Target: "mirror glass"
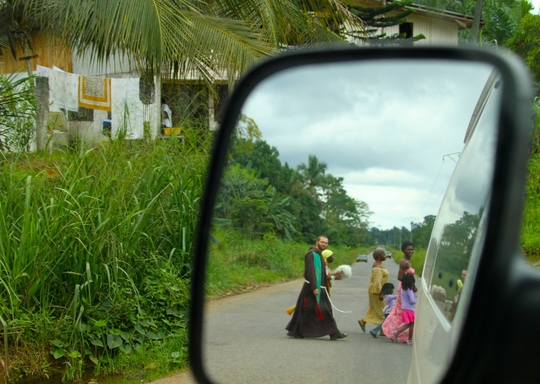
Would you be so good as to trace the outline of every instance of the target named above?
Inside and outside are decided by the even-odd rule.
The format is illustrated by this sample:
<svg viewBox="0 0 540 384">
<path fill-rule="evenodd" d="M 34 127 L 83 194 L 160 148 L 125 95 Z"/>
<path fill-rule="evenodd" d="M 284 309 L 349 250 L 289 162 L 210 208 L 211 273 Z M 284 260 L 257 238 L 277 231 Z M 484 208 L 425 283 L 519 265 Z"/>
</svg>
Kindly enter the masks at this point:
<svg viewBox="0 0 540 384">
<path fill-rule="evenodd" d="M 285 276 L 282 283 L 266 286 L 264 270 L 279 270 L 279 264 L 289 259 L 302 260 L 318 235 L 328 235 L 331 249 L 333 238 L 341 237 L 361 247 L 362 231 L 348 231 L 340 222 L 362 230 L 403 228 L 426 217 L 445 216 L 436 226 L 439 245 L 449 236 L 452 223 L 478 216 L 485 205 L 495 144 L 493 139 L 474 141 L 476 149 L 465 152 L 466 142 L 473 143 L 469 124 L 494 68 L 488 64 L 438 60 L 384 60 L 310 65 L 288 69 L 271 76 L 257 86 L 244 104 L 229 156 L 229 160 L 215 210 L 214 244 L 211 248 L 207 282 L 208 308 L 205 315 L 204 350 L 205 364 L 211 378 L 221 383 L 334 382 L 406 382 L 411 350 L 382 338 L 374 339 L 357 325 L 369 306 L 367 289 L 372 262 L 353 264 L 353 278 L 335 283 L 331 295 L 335 319 L 340 332 L 348 333 L 348 338 L 332 342 L 325 338 L 299 340 L 287 337 L 285 327 L 291 318 L 284 310 L 295 303 L 304 281 L 301 269 L 296 276 Z M 452 277 L 452 291 L 444 294 L 438 313 L 450 323 L 454 314 L 443 306 L 456 296 L 457 281 L 470 256 L 459 256 L 448 247 L 444 252 L 434 252 L 429 267 L 429 284 L 441 286 L 443 282 L 432 277 L 436 269 L 444 270 L 443 278 Z M 278 246 L 263 259 L 257 257 L 262 249 L 239 247 L 223 234 L 233 229 L 250 239 L 264 239 L 284 239 L 298 245 L 294 254 L 283 253 Z M 481 189 L 453 189 L 456 199 L 443 198 L 460 155 L 471 155 L 477 151 L 482 165 L 472 170 L 460 169 L 461 175 Z M 241 275 L 246 265 L 259 268 L 257 275 L 246 273 L 244 281 L 232 289 L 225 289 L 229 283 L 228 270 Z M 484 107 L 480 132 L 495 131 L 495 107 Z M 472 220 L 469 232 L 457 240 L 475 242 L 472 233 L 480 226 L 480 220 Z M 397 265 L 386 260 L 390 281 L 397 287 Z M 320 188 L 321 175 L 332 187 Z M 395 244 L 408 239 L 393 238 Z M 344 203 L 339 197 L 351 197 Z M 471 252 L 462 247 L 457 252 Z"/>
</svg>

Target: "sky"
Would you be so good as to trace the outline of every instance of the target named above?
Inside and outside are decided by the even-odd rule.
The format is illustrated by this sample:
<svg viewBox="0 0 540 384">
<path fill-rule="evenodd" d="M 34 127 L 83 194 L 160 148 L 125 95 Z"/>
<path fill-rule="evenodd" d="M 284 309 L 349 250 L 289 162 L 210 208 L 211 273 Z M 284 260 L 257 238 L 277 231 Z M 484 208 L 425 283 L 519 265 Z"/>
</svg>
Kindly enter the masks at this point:
<svg viewBox="0 0 540 384">
<path fill-rule="evenodd" d="M 540 0 L 528 0 L 533 4 L 534 10 L 531 12 L 534 14 L 539 14 L 540 12 Z"/>
<path fill-rule="evenodd" d="M 278 149 L 281 161 L 295 168 L 301 163 L 307 164 L 309 155 L 314 155 L 328 166 L 327 173 L 344 179 L 343 184 L 350 196 L 366 202 L 373 213 L 368 226 L 389 229 L 395 227 L 409 227 L 411 222 L 422 222 L 425 216 L 437 214 L 449 180 L 464 145 L 464 137 L 476 103 L 491 70 L 488 65 L 438 62 L 427 64 L 409 60 L 395 63 L 344 63 L 288 70 L 266 80 L 257 87 L 244 105 L 243 113 L 255 121 L 262 133 L 262 139 Z"/>
</svg>

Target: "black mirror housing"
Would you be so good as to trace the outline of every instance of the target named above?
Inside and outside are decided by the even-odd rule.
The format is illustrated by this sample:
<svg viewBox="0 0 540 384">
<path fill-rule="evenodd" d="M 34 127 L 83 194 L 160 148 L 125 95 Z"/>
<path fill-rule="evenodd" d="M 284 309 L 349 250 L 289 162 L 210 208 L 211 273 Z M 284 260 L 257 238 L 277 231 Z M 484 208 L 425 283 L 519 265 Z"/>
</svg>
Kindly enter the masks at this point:
<svg viewBox="0 0 540 384">
<path fill-rule="evenodd" d="M 532 99 L 531 78 L 519 59 L 506 53 L 470 48 L 445 48 L 427 47 L 395 48 L 366 48 L 307 50 L 285 54 L 268 60 L 252 70 L 242 78 L 231 96 L 215 139 L 194 247 L 190 313 L 189 346 L 191 367 L 194 376 L 201 384 L 211 382 L 204 368 L 202 343 L 203 335 L 205 292 L 205 279 L 214 206 L 226 163 L 230 142 L 243 105 L 256 86 L 266 79 L 286 69 L 301 68 L 306 65 L 377 61 L 410 60 L 432 61 L 441 60 L 489 64 L 497 70 L 502 80 L 502 89 L 498 120 L 494 168 L 490 192 L 488 213 L 484 222 L 486 230 L 474 278 L 463 300 L 468 304 L 459 317 L 452 357 L 439 381 L 445 383 L 483 382 L 534 382 L 538 380 L 537 368 L 530 362 L 530 356 L 535 356 L 540 334 L 535 331 L 540 314 L 540 276 L 525 264 L 519 251 L 520 231 L 531 134 L 531 105 Z"/>
</svg>

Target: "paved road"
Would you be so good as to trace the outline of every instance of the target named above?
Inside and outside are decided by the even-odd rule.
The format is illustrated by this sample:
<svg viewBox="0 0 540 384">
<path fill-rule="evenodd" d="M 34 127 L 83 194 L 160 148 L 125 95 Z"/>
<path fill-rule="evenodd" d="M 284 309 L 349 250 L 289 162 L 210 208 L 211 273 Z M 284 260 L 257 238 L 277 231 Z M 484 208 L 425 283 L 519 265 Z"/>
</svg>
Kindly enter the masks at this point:
<svg viewBox="0 0 540 384">
<path fill-rule="evenodd" d="M 368 263 L 356 263 L 352 266 L 354 275 L 348 280 L 335 282 L 332 292 L 332 301 L 336 307 L 353 313 L 334 313 L 340 331 L 350 334 L 346 339 L 331 342 L 328 337 L 316 339 L 293 339 L 286 337 L 285 327 L 291 317 L 284 310 L 295 303 L 303 281 L 297 280 L 209 303 L 205 329 L 205 349 L 207 369 L 214 380 L 220 383 L 326 383 L 333 382 L 342 384 L 351 383 L 367 384 L 386 383 L 398 384 L 406 382 L 411 356 L 411 347 L 405 344 L 395 343 L 384 337 L 375 339 L 368 333 L 362 333 L 357 320 L 362 318 L 368 308 L 367 287 L 372 262 L 371 257 Z M 185 373 L 153 382 L 157 384 L 182 383 L 194 383 L 189 374 Z M 397 266 L 391 258 L 384 263 L 390 274 L 390 281 L 397 285 Z M 373 327 L 367 324 L 367 331 Z"/>
</svg>

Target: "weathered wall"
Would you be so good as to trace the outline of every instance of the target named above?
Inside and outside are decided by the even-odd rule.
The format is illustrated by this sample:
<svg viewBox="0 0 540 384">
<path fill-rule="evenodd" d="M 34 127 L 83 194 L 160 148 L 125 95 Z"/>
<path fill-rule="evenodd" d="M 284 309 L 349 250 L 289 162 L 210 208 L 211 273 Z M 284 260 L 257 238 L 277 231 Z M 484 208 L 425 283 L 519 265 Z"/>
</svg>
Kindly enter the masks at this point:
<svg viewBox="0 0 540 384">
<path fill-rule="evenodd" d="M 52 36 L 45 34 L 32 36 L 32 42 L 34 51 L 26 53 L 29 55 L 37 54 L 38 57 L 30 60 L 33 70 L 39 65 L 51 68 L 55 66 L 67 72 L 72 72 L 72 66 L 71 51 L 66 47 L 61 45 L 58 40 Z M 0 58 L 0 73 L 7 74 L 17 72 L 26 72 L 26 65 L 25 61 L 14 60 L 10 50 L 6 50 Z M 24 52 L 20 49 L 16 50 L 17 58 L 25 56 Z"/>
</svg>

